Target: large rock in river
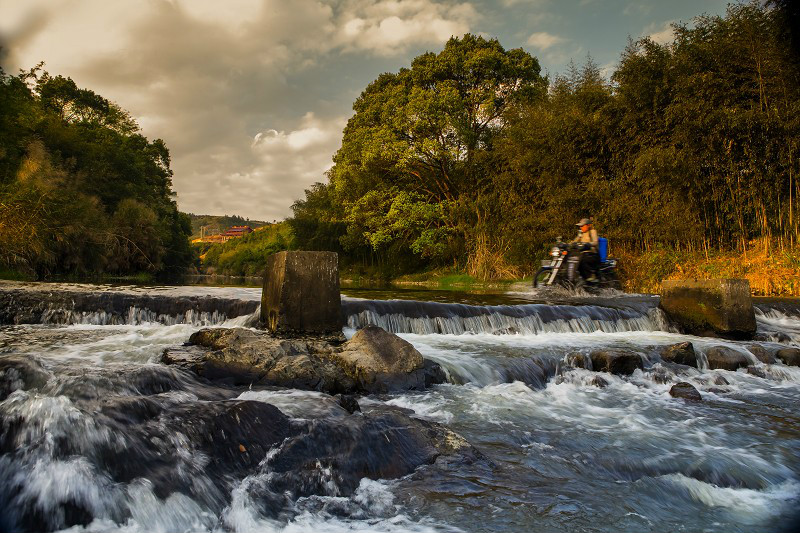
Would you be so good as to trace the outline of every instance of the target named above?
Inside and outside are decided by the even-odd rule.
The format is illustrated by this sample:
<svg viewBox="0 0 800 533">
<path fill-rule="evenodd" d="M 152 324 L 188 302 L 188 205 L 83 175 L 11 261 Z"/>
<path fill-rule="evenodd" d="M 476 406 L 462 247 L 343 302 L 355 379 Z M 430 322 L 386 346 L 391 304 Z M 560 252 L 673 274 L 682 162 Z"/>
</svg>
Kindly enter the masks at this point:
<svg viewBox="0 0 800 533">
<path fill-rule="evenodd" d="M 682 342 L 665 347 L 662 351 L 661 354 L 662 359 L 666 361 L 693 367 L 697 367 L 697 357 L 693 346 L 691 342 Z"/>
<path fill-rule="evenodd" d="M 637 368 L 642 370 L 643 366 L 642 360 L 640 355 L 636 353 L 623 350 L 608 349 L 593 351 L 590 355 L 593 370 L 598 371 L 608 372 L 613 374 L 628 375 L 632 374 Z"/>
<path fill-rule="evenodd" d="M 285 251 L 271 255 L 267 259 L 261 305 L 261 320 L 271 332 L 281 335 L 292 335 L 337 333 L 341 331 L 342 323 L 341 298 L 339 284 L 338 257 L 335 252 Z"/>
<path fill-rule="evenodd" d="M 353 379 L 361 390 L 373 393 L 381 393 L 393 390 L 425 389 L 425 372 L 423 356 L 411 344 L 397 336 L 377 326 L 371 325 L 360 330 L 343 346 L 341 351 L 331 353 L 329 357 Z"/>
<path fill-rule="evenodd" d="M 715 279 L 713 280 L 666 280 L 662 282 L 662 292 L 659 306 L 665 313 L 672 323 L 676 324 L 683 332 L 695 335 L 737 339 L 752 339 L 756 331 L 756 320 L 751 298 L 749 281 L 742 279 Z"/>
<path fill-rule="evenodd" d="M 269 385 L 320 391 L 336 394 L 388 392 L 394 390 L 424 389 L 428 384 L 444 382 L 444 373 L 437 364 L 424 360 L 419 352 L 402 339 L 375 326 L 370 326 L 359 332 L 349 341 L 312 337 L 279 338 L 265 332 L 239 328 L 228 329 L 218 328 L 200 330 L 191 336 L 187 346 L 166 349 L 162 357 L 163 362 L 184 367 L 210 380 L 225 380 L 234 384 L 248 384 Z"/>
<path fill-rule="evenodd" d="M 750 363 L 747 357 L 742 353 L 734 349 L 724 346 L 714 346 L 705 351 L 709 369 L 720 369 L 724 370 L 735 371 L 739 368 L 746 368 Z"/>
</svg>

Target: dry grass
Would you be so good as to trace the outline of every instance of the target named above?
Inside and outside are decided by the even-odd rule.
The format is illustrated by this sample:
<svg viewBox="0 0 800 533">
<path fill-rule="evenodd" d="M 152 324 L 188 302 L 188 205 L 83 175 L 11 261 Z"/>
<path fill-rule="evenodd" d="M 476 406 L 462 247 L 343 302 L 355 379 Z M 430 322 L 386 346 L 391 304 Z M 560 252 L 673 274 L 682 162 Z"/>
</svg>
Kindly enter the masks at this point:
<svg viewBox="0 0 800 533">
<path fill-rule="evenodd" d="M 522 272 L 519 267 L 509 264 L 505 258 L 511 244 L 503 242 L 492 243 L 486 235 L 479 235 L 473 244 L 473 248 L 467 260 L 466 269 L 467 274 L 480 281 L 490 281 L 522 278 Z"/>
<path fill-rule="evenodd" d="M 800 296 L 800 249 L 776 249 L 761 241 L 753 241 L 745 252 L 714 252 L 707 255 L 702 252 L 681 252 L 663 249 L 642 253 L 616 251 L 620 262 L 624 286 L 627 291 L 653 293 L 660 292 L 662 279 L 679 279 L 744 278 L 749 280 L 753 294 L 765 296 Z"/>
</svg>

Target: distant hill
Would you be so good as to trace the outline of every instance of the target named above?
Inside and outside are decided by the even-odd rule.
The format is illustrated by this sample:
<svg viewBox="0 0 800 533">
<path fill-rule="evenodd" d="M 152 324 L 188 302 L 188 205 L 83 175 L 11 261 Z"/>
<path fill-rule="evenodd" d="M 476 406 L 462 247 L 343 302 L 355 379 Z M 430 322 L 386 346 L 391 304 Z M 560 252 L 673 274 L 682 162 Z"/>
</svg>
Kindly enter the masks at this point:
<svg viewBox="0 0 800 533">
<path fill-rule="evenodd" d="M 220 232 L 224 232 L 232 226 L 249 226 L 254 229 L 268 224 L 268 222 L 248 219 L 237 215 L 225 215 L 221 216 L 209 215 L 200 215 L 189 213 L 192 229 L 192 239 L 201 237 L 201 226 L 217 226 Z"/>
</svg>

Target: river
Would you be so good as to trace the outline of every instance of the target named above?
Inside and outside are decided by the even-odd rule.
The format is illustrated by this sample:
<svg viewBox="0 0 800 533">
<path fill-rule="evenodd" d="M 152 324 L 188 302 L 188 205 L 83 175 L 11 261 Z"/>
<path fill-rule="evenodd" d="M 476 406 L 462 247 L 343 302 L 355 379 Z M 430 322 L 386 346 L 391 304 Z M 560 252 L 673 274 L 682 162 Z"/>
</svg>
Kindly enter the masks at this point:
<svg viewBox="0 0 800 533">
<path fill-rule="evenodd" d="M 449 382 L 426 391 L 361 397 L 361 407 L 380 404 L 410 410 L 415 416 L 447 425 L 483 453 L 486 459 L 469 464 L 437 462 L 396 480 L 362 480 L 356 491 L 347 495 L 329 478 L 317 494 L 294 498 L 265 493 L 274 475 L 265 457 L 254 470 L 223 480 L 209 473 L 210 458 L 197 452 L 189 433 L 153 427 L 149 433 L 128 431 L 115 410 L 120 402 L 147 402 L 148 408 L 175 411 L 241 398 L 270 403 L 294 419 L 310 420 L 345 416 L 326 394 L 306 391 L 217 386 L 158 362 L 164 348 L 181 344 L 202 327 L 251 326 L 261 290 L 249 288 L 104 288 L 105 291 L 172 298 L 196 297 L 245 302 L 251 314 L 164 312 L 131 308 L 124 313 L 70 311 L 53 307 L 35 324 L 0 326 L 0 358 L 21 357 L 37 363 L 38 386 L 23 391 L 12 371 L 0 372 L 2 436 L 0 442 L 0 531 L 30 531 L 44 523 L 49 530 L 149 532 L 198 531 L 726 531 L 790 531 L 800 502 L 800 368 L 780 364 L 764 365 L 751 354 L 754 344 L 769 350 L 800 345 L 800 300 L 757 300 L 758 341 L 737 342 L 687 336 L 670 331 L 657 308 L 657 298 L 645 295 L 607 295 L 601 298 L 525 293 L 499 295 L 418 291 L 345 290 L 346 336 L 369 322 L 395 332 L 445 369 Z M 642 355 L 646 368 L 623 377 L 564 367 L 566 355 L 601 347 L 628 348 Z M 759 372 L 705 370 L 702 353 L 720 343 L 745 353 Z M 658 355 L 659 347 L 690 340 L 700 354 L 700 369 L 665 364 Z M 130 477 L 119 471 L 127 453 L 149 448 L 155 463 L 163 450 L 165 464 L 149 465 L 150 477 Z M 678 381 L 688 381 L 702 393 L 702 403 L 672 398 L 668 389 Z M 192 490 L 165 490 L 164 477 L 186 477 Z M 89 292 L 99 289 L 64 284 L 58 289 Z M 325 465 L 315 475 L 327 479 Z"/>
</svg>

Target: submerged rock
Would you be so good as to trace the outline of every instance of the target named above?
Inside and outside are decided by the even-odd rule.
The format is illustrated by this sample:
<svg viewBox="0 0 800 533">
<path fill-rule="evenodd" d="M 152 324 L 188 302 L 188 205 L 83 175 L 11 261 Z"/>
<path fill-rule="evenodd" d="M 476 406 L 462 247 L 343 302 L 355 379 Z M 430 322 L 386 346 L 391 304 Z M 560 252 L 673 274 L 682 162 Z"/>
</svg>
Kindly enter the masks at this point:
<svg viewBox="0 0 800 533">
<path fill-rule="evenodd" d="M 349 496 L 363 478 L 390 479 L 405 476 L 421 466 L 443 459 L 470 463 L 485 458 L 459 435 L 436 423 L 417 419 L 398 409 L 375 406 L 356 416 L 307 420 L 290 418 L 268 402 L 246 400 L 177 402 L 170 398 L 155 396 L 132 398 L 118 396 L 74 404 L 75 416 L 91 417 L 90 425 L 67 428 L 52 460 L 70 461 L 79 456 L 85 459 L 87 467 L 102 473 L 111 491 L 143 489 L 162 500 L 184 494 L 217 516 L 230 504 L 234 487 L 249 492 L 262 514 L 276 519 L 290 512 L 298 498 L 313 496 Z M 88 523 L 97 517 L 123 523 L 127 518 L 124 505 L 118 509 L 95 506 L 75 491 L 42 502 L 25 494 L 29 476 L 20 475 L 39 457 L 29 455 L 40 437 L 34 429 L 41 421 L 22 418 L 4 419 L 0 413 L 0 425 L 5 428 L 2 438 L 12 444 L 5 451 L 11 465 L 19 465 L 20 471 L 4 480 L 4 493 L 16 499 L 3 509 L 14 511 L 0 520 L 11 531 L 53 531 Z M 91 440 L 90 454 L 85 447 Z"/>
<path fill-rule="evenodd" d="M 800 349 L 794 348 L 782 348 L 775 353 L 776 357 L 786 365 L 795 366 L 800 366 Z"/>
<path fill-rule="evenodd" d="M 341 394 L 337 396 L 338 400 L 338 404 L 343 408 L 349 413 L 352 414 L 357 411 L 361 411 L 360 405 L 359 405 L 355 396 L 353 395 Z"/>
<path fill-rule="evenodd" d="M 697 368 L 697 357 L 693 346 L 691 342 L 682 342 L 665 347 L 662 351 L 661 354 L 662 359 L 669 362 L 685 365 Z"/>
<path fill-rule="evenodd" d="M 730 383 L 724 376 L 720 375 L 715 375 L 713 380 L 711 381 L 716 385 L 725 386 L 730 385 Z"/>
<path fill-rule="evenodd" d="M 740 352 L 731 348 L 724 346 L 713 346 L 706 351 L 706 355 L 709 369 L 717 369 L 735 371 L 739 368 L 745 368 L 751 363 L 746 356 Z"/>
<path fill-rule="evenodd" d="M 767 379 L 767 375 L 763 368 L 764 367 L 759 367 L 751 365 L 746 368 L 747 373 L 754 376 L 762 378 Z"/>
<path fill-rule="evenodd" d="M 51 375 L 41 364 L 37 359 L 29 357 L 15 356 L 0 356 L 0 401 L 4 400 L 13 392 L 17 390 L 22 390 L 39 389 L 47 382 Z"/>
<path fill-rule="evenodd" d="M 428 385 L 444 382 L 444 373 L 438 364 L 425 361 L 413 345 L 374 325 L 360 331 L 349 341 L 334 337 L 276 338 L 265 332 L 238 328 L 230 329 L 204 329 L 192 335 L 187 346 L 165 350 L 162 359 L 164 363 L 182 366 L 208 379 L 229 381 L 235 384 L 249 384 L 270 385 L 334 393 L 376 393 L 400 390 L 422 390 Z"/>
<path fill-rule="evenodd" d="M 572 352 L 566 355 L 565 361 L 567 366 L 574 368 L 578 368 L 585 369 L 590 364 L 587 364 L 587 359 L 585 355 L 579 352 Z"/>
<path fill-rule="evenodd" d="M 695 401 L 701 401 L 702 398 L 698 390 L 692 385 L 686 382 L 681 382 L 671 386 L 669 393 L 672 397 Z"/>
<path fill-rule="evenodd" d="M 593 351 L 590 355 L 592 367 L 595 371 L 600 371 L 623 375 L 631 375 L 637 368 L 642 370 L 643 364 L 640 354 L 623 350 L 607 349 Z"/>
<path fill-rule="evenodd" d="M 767 349 L 760 345 L 756 344 L 752 344 L 747 346 L 748 351 L 752 354 L 761 362 L 767 364 L 773 364 L 777 362 L 775 356 L 767 351 Z"/>
</svg>

